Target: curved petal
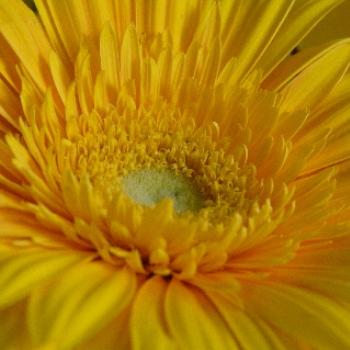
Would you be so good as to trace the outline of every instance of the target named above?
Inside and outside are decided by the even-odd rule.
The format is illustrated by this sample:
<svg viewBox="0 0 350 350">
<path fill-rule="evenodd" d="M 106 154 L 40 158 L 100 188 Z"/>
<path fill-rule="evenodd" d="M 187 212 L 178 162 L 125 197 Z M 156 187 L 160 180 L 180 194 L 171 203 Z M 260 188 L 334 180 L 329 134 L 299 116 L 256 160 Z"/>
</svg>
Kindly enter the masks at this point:
<svg viewBox="0 0 350 350">
<path fill-rule="evenodd" d="M 254 313 L 273 326 L 277 329 L 293 337 L 301 340 L 304 344 L 320 350 L 333 349 L 346 349 L 350 348 L 350 340 L 348 336 L 350 329 L 349 319 L 350 313 L 338 304 L 320 294 L 290 286 L 276 283 L 264 284 L 260 283 L 256 284 L 247 283 L 245 286 L 245 292 L 247 296 L 246 304 L 250 312 Z"/>
<path fill-rule="evenodd" d="M 129 333 L 129 321 L 130 307 L 128 307 L 105 327 L 102 329 L 95 335 L 79 345 L 77 350 L 116 350 L 116 343 L 119 350 L 130 350 L 131 348 Z"/>
<path fill-rule="evenodd" d="M 321 44 L 326 41 L 336 40 L 347 37 L 350 37 L 350 27 L 348 21 L 349 16 L 350 12 L 350 1 L 346 0 L 348 1 L 343 1 L 343 3 L 335 9 L 323 20 L 307 35 L 300 45 L 301 49 Z"/>
<path fill-rule="evenodd" d="M 22 111 L 20 104 L 20 99 L 8 85 L 0 76 L 0 120 L 3 119 L 12 127 L 9 131 L 13 131 L 15 129 L 19 129 L 18 117 L 21 115 Z"/>
<path fill-rule="evenodd" d="M 316 291 L 331 298 L 336 299 L 341 303 L 343 302 L 350 303 L 350 280 L 348 279 L 347 272 L 337 270 L 337 269 L 326 271 L 320 271 L 320 269 L 315 268 L 303 269 L 290 267 L 283 271 L 280 271 L 274 275 L 280 279 L 292 284 L 297 285 L 309 290 Z M 350 254 L 349 249 L 347 254 Z"/>
<path fill-rule="evenodd" d="M 268 77 L 262 84 L 263 88 L 271 90 L 277 91 L 281 90 L 296 77 L 305 70 L 313 64 L 318 61 L 324 56 L 331 52 L 340 46 L 347 45 L 349 41 L 347 40 L 340 41 L 324 44 L 316 47 L 309 48 L 302 51 L 296 55 L 291 56 L 286 59 L 275 68 Z"/>
<path fill-rule="evenodd" d="M 246 311 L 237 308 L 235 304 L 231 303 L 228 299 L 213 293 L 209 293 L 208 296 L 226 321 L 239 343 L 243 349 L 276 350 L 281 350 L 285 349 L 282 339 L 265 324 L 260 320 L 255 319 L 249 315 Z"/>
<path fill-rule="evenodd" d="M 310 117 L 304 128 L 300 136 L 300 142 L 304 142 L 303 137 L 306 133 L 306 137 L 311 136 L 316 137 L 323 133 L 327 129 L 332 131 L 322 152 L 318 153 L 316 157 L 309 162 L 308 167 L 309 172 L 315 169 L 318 169 L 338 163 L 350 157 L 350 145 L 348 141 L 350 133 L 349 117 L 350 109 L 350 75 L 347 75 L 340 81 L 326 98 L 318 105 L 316 110 Z"/>
<path fill-rule="evenodd" d="M 130 324 L 131 331 L 132 347 L 133 350 L 153 349 L 158 350 L 165 349 L 169 350 L 177 348 L 174 342 L 167 333 L 164 317 L 164 299 L 168 284 L 160 276 L 149 279 L 141 288 L 133 305 Z"/>
<path fill-rule="evenodd" d="M 0 60 L 0 73 L 5 82 L 18 93 L 19 93 L 21 85 L 20 81 L 17 75 L 16 66 L 12 63 L 17 61 L 16 55 L 2 34 L 0 34 L 0 53 L 1 51 Z"/>
<path fill-rule="evenodd" d="M 176 280 L 172 280 L 168 288 L 165 300 L 165 316 L 171 335 L 173 335 L 180 349 L 212 349 L 233 350 L 239 348 L 227 325 L 218 312 L 204 295 L 198 290 L 186 285 L 181 282 Z"/>
<path fill-rule="evenodd" d="M 47 78 L 49 75 L 46 67 L 43 62 L 49 54 L 50 46 L 45 34 L 38 20 L 33 12 L 20 0 L 13 0 L 10 7 L 7 0 L 0 0 L 0 32 L 5 38 L 13 50 L 39 87 L 43 89 L 47 86 Z M 13 65 L 14 62 L 7 62 L 8 65 Z"/>
<path fill-rule="evenodd" d="M 84 33 L 79 26 L 80 22 L 76 17 L 76 13 L 75 8 L 78 2 L 80 5 L 83 1 L 68 1 L 64 0 L 60 1 L 44 0 L 36 0 L 35 2 L 40 17 L 42 21 L 43 25 L 52 45 L 59 54 L 61 58 L 71 60 L 73 63 L 79 50 L 80 42 L 79 32 L 83 34 Z M 107 13 L 102 8 L 94 12 L 96 16 Z M 81 17 L 84 17 L 88 14 L 84 11 Z M 107 1 L 102 2 L 98 2 L 102 5 Z M 110 15 L 113 11 L 108 11 Z"/>
<path fill-rule="evenodd" d="M 292 49 L 298 45 L 298 44 L 316 24 L 324 18 L 330 11 L 344 1 L 342 0 L 297 0 L 295 5 L 286 20 L 281 27 L 279 33 L 276 35 L 268 49 L 260 60 L 258 65 L 264 72 L 265 76 L 268 76 L 271 72 L 285 57 L 289 55 Z"/>
<path fill-rule="evenodd" d="M 65 274 L 61 279 L 47 286 L 37 290 L 31 297 L 29 307 L 29 328 L 35 344 L 46 345 L 58 343 L 65 349 L 71 349 L 95 334 L 125 309 L 133 297 L 136 286 L 136 277 L 134 273 L 124 269 L 118 270 L 104 263 L 86 263 L 85 265 L 81 265 Z"/>
<path fill-rule="evenodd" d="M 350 75 L 346 75 L 335 87 L 325 99 L 318 105 L 316 110 L 312 114 L 299 136 L 299 143 L 307 142 L 311 137 L 316 138 L 323 133 L 327 129 L 332 131 L 328 137 L 324 148 L 308 162 L 307 166 L 304 170 L 305 173 L 312 173 L 321 169 L 339 164 L 350 158 L 350 142 L 349 144 L 350 130 L 349 118 L 350 112 Z"/>
<path fill-rule="evenodd" d="M 201 0 L 176 1 L 170 0 L 166 2 L 159 0 L 145 1 L 79 0 L 75 1 L 69 0 L 36 0 L 38 11 L 53 47 L 67 59 L 73 62 L 79 50 L 81 37 L 86 38 L 91 42 L 95 40 L 105 24 L 109 22 L 115 28 L 117 39 L 120 43 L 127 28 L 133 22 L 136 26 L 138 31 L 141 35 L 154 36 L 168 29 L 172 35 L 173 42 L 175 49 L 186 49 L 193 36 L 200 17 L 199 13 Z"/>
<path fill-rule="evenodd" d="M 329 94 L 333 88 L 340 80 L 344 75 L 348 67 L 350 60 L 350 40 L 345 40 L 342 44 L 335 46 L 331 51 L 327 52 L 310 66 L 304 70 L 280 91 L 284 95 L 283 100 L 282 109 L 291 112 L 301 109 L 308 108 L 312 108 Z"/>
<path fill-rule="evenodd" d="M 294 4 L 294 1 L 288 0 L 279 1 L 273 0 L 260 0 L 256 1 L 246 0 L 240 2 L 240 6 L 238 7 L 237 14 L 239 25 L 235 27 L 233 33 L 226 38 L 223 38 L 224 43 L 223 52 L 223 62 L 225 63 L 234 56 L 239 58 L 235 71 L 236 80 L 238 80 L 255 68 L 259 59 L 268 48 L 269 44 L 276 34 Z M 223 7 L 227 3 L 235 5 L 233 1 L 223 1 Z M 226 18 L 224 14 L 223 18 L 232 21 L 232 18 Z M 225 21 L 222 26 L 225 28 Z M 257 67 L 261 68 L 258 63 Z"/>
<path fill-rule="evenodd" d="M 4 250 L 0 247 L 1 251 L 0 260 L 0 308 L 10 305 L 22 298 L 33 290 L 36 286 L 66 269 L 76 264 L 83 259 L 86 259 L 86 255 L 64 251 L 35 250 L 14 252 L 8 250 Z"/>
<path fill-rule="evenodd" d="M 317 108 L 316 112 L 315 117 L 319 117 L 320 114 L 326 111 L 330 114 L 332 114 L 334 110 L 339 108 L 339 106 L 350 103 L 350 75 L 348 72 L 343 78 L 334 88 L 327 97 L 326 99 L 322 100 Z"/>
</svg>

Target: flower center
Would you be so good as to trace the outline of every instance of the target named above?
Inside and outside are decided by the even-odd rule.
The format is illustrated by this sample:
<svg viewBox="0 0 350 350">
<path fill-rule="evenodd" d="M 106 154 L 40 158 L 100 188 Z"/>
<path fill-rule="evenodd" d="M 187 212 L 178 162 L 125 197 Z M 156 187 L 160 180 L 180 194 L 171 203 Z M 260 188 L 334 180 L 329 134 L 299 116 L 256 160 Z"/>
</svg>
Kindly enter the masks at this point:
<svg viewBox="0 0 350 350">
<path fill-rule="evenodd" d="M 130 173 L 124 177 L 121 185 L 124 192 L 137 203 L 147 206 L 153 206 L 161 201 L 165 199 L 171 199 L 173 202 L 173 206 L 176 212 L 179 214 L 190 211 L 193 212 L 198 212 L 204 205 L 202 197 L 197 188 L 187 179 L 182 175 L 176 174 L 175 171 L 164 169 L 142 169 Z"/>
<path fill-rule="evenodd" d="M 176 274 L 186 278 L 195 274 L 197 270 L 216 270 L 225 264 L 228 258 L 242 249 L 242 244 L 249 246 L 252 233 L 256 231 L 264 237 L 280 219 L 277 203 L 269 200 L 274 187 L 264 188 L 264 183 L 257 178 L 255 168 L 235 157 L 230 139 L 221 137 L 212 124 L 197 126 L 194 121 L 185 116 L 172 115 L 170 106 L 158 119 L 145 110 L 130 116 L 122 116 L 114 108 L 102 118 L 98 113 L 80 116 L 75 127 L 82 132 L 69 141 L 63 158 L 69 161 L 69 166 L 81 187 L 79 192 L 85 206 L 85 201 L 91 199 L 88 208 L 93 207 L 94 211 L 85 212 L 72 204 L 72 210 L 76 210 L 81 219 L 76 221 L 78 235 L 93 245 L 103 259 L 114 264 L 126 264 L 139 273 L 153 273 L 163 275 Z M 67 179 L 64 188 L 71 188 L 75 181 Z M 92 186 L 86 184 L 85 177 Z M 67 198 L 71 198 L 71 193 L 67 193 Z"/>
<path fill-rule="evenodd" d="M 70 150 L 70 154 L 77 154 L 73 167 L 78 178 L 87 172 L 94 187 L 109 202 L 123 193 L 134 202 L 148 208 L 152 208 L 165 199 L 171 199 L 175 214 L 187 214 L 205 215 L 212 222 L 223 223 L 230 219 L 233 213 L 238 212 L 247 217 L 255 197 L 254 193 L 258 184 L 255 178 L 254 169 L 247 166 L 242 170 L 228 149 L 227 139 L 213 139 L 213 133 L 209 126 L 196 129 L 191 119 L 170 117 L 157 121 L 142 115 L 135 118 L 126 118 L 112 113 L 102 121 L 95 115 L 89 115 L 88 120 L 81 118 L 86 132 L 84 136 L 74 142 L 77 151 Z M 94 122 L 90 130 L 89 123 Z"/>
</svg>

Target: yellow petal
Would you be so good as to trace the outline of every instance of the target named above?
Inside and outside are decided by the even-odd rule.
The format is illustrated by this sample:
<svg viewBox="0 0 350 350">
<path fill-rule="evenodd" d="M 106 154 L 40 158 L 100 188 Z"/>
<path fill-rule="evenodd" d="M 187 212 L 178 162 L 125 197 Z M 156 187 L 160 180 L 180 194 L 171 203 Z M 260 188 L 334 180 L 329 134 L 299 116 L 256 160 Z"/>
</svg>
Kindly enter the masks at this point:
<svg viewBox="0 0 350 350">
<path fill-rule="evenodd" d="M 215 272 L 217 273 L 198 274 L 191 283 L 206 291 L 211 291 L 217 293 L 221 295 L 226 295 L 226 296 L 238 293 L 240 289 L 240 284 L 233 274 L 226 272 Z"/>
<path fill-rule="evenodd" d="M 229 302 L 228 299 L 216 294 L 210 293 L 208 296 L 219 311 L 227 323 L 243 349 L 276 350 L 281 350 L 285 349 L 281 340 L 270 328 L 269 332 L 266 323 L 263 327 L 263 321 L 259 320 L 254 315 L 250 315 L 245 311 L 240 309 L 235 305 Z"/>
<path fill-rule="evenodd" d="M 44 0 L 37 0 L 36 5 L 44 26 L 52 43 L 56 50 L 61 54 L 61 58 L 67 57 L 73 62 L 79 49 L 80 41 L 80 35 L 78 25 L 78 21 L 73 11 L 71 11 L 73 7 L 76 3 L 80 3 L 83 1 L 68 1 L 64 0 L 60 1 Z M 82 18 L 86 14 L 81 14 Z"/>
<path fill-rule="evenodd" d="M 258 65 L 264 72 L 266 76 L 289 54 L 316 24 L 320 21 L 334 8 L 340 4 L 343 0 L 297 0 L 286 20 L 281 27 L 279 32 L 273 40 L 268 49 L 261 59 Z"/>
<path fill-rule="evenodd" d="M 295 111 L 299 109 L 312 108 L 329 94 L 332 89 L 339 81 L 343 76 L 347 69 L 350 59 L 350 41 L 346 40 L 343 44 L 335 47 L 324 55 L 309 67 L 302 72 L 285 87 L 281 91 L 284 95 L 282 109 L 288 111 Z"/>
<path fill-rule="evenodd" d="M 29 323 L 31 334 L 35 343 L 39 345 L 58 344 L 64 349 L 71 349 L 83 341 L 91 337 L 122 312 L 132 299 L 136 286 L 135 274 L 125 269 L 116 270 L 112 267 L 103 263 L 86 263 L 70 271 L 61 278 L 46 287 L 40 289 L 32 295 L 29 308 Z"/>
<path fill-rule="evenodd" d="M 166 326 L 164 322 L 164 299 L 168 284 L 160 276 L 149 279 L 141 288 L 133 305 L 131 319 L 130 323 L 132 344 L 132 349 L 135 350 L 151 349 L 157 350 L 168 349 L 166 350 L 177 349 L 174 342 L 167 333 Z"/>
<path fill-rule="evenodd" d="M 263 88 L 271 90 L 277 91 L 281 90 L 296 77 L 305 70 L 310 67 L 328 53 L 330 53 L 335 49 L 340 46 L 347 45 L 348 40 L 342 40 L 344 41 L 339 41 L 325 44 L 320 46 L 309 48 L 302 51 L 296 55 L 292 55 L 286 59 L 275 68 L 268 77 L 262 84 Z"/>
<path fill-rule="evenodd" d="M 295 267 L 293 265 L 284 270 L 279 271 L 274 276 L 280 280 L 281 279 L 291 284 L 300 286 L 304 288 L 318 292 L 342 303 L 343 302 L 350 303 L 350 282 L 347 275 L 347 269 L 340 270 L 336 268 L 322 271 L 320 267 L 313 266 L 309 266 L 309 268 Z"/>
<path fill-rule="evenodd" d="M 8 131 L 14 128 L 18 130 L 18 118 L 22 112 L 20 104 L 19 96 L 14 94 L 11 88 L 6 84 L 4 80 L 0 78 L 0 116 L 5 119 L 8 124 L 13 127 Z"/>
<path fill-rule="evenodd" d="M 18 77 L 15 65 L 13 63 L 18 61 L 16 55 L 11 48 L 4 37 L 0 34 L 0 53 L 1 51 L 0 60 L 0 72 L 5 81 L 18 93 L 21 85 Z"/>
<path fill-rule="evenodd" d="M 316 117 L 320 117 L 318 116 L 325 111 L 333 112 L 334 109 L 343 104 L 349 103 L 350 99 L 350 74 L 347 73 L 343 78 L 334 88 L 327 97 L 326 99 L 322 100 L 316 111 Z"/>
<path fill-rule="evenodd" d="M 241 22 L 238 30 L 234 34 L 233 38 L 224 38 L 229 41 L 224 44 L 223 60 L 226 63 L 229 57 L 235 56 L 239 58 L 237 66 L 235 71 L 235 75 L 237 80 L 251 71 L 255 66 L 257 62 L 267 48 L 293 5 L 294 1 L 287 0 L 279 1 L 249 1 L 241 2 L 241 7 L 242 14 L 238 13 L 241 17 Z M 272 52 L 269 48 L 267 52 Z M 258 67 L 260 68 L 260 63 Z"/>
<path fill-rule="evenodd" d="M 347 110 L 342 113 L 344 124 L 344 129 L 340 128 L 333 134 L 328 138 L 325 146 L 317 155 L 317 156 L 310 160 L 304 170 L 306 174 L 313 173 L 323 169 L 338 165 L 350 159 L 350 143 L 349 145 L 350 129 L 346 119 L 349 114 L 350 109 L 348 106 Z"/>
<path fill-rule="evenodd" d="M 238 349 L 238 345 L 218 311 L 213 307 L 204 295 L 200 291 L 186 285 L 174 279 L 170 284 L 166 295 L 165 304 L 165 318 L 171 333 L 181 349 L 223 349 L 231 350 Z"/>
<path fill-rule="evenodd" d="M 350 75 L 346 75 L 327 97 L 318 106 L 316 111 L 312 115 L 300 136 L 299 142 L 307 142 L 311 137 L 316 138 L 323 133 L 326 128 L 333 132 L 327 138 L 324 148 L 308 162 L 307 166 L 304 172 L 309 173 L 317 171 L 320 169 L 338 164 L 350 158 L 350 143 L 348 142 L 350 133 L 349 117 L 350 109 Z"/>
<path fill-rule="evenodd" d="M 341 5 L 336 8 L 311 31 L 309 35 L 307 35 L 300 45 L 301 49 L 321 44 L 329 41 L 343 38 L 350 37 L 350 28 L 348 20 L 350 12 L 350 1 L 346 0 Z"/>
<path fill-rule="evenodd" d="M 117 91 L 120 87 L 119 75 L 118 71 L 118 67 L 120 67 L 120 60 L 119 53 L 117 50 L 118 46 L 116 36 L 114 32 L 112 27 L 107 25 L 104 28 L 101 34 L 100 43 L 101 69 L 105 71 L 106 78 L 106 82 L 108 87 L 108 91 L 111 99 L 111 101 L 116 101 Z"/>
<path fill-rule="evenodd" d="M 121 66 L 120 71 L 121 79 L 124 83 L 130 79 L 138 79 L 140 75 L 140 60 L 141 62 L 139 42 L 137 34 L 136 29 L 133 25 L 130 25 L 127 30 L 123 39 L 121 47 Z"/>
<path fill-rule="evenodd" d="M 346 309 L 320 294 L 290 286 L 274 283 L 269 285 L 257 284 L 248 284 L 245 289 L 248 296 L 246 304 L 249 308 L 251 312 L 257 315 L 273 326 L 292 337 L 296 337 L 301 340 L 304 344 L 320 350 L 335 349 L 348 349 L 350 346 L 350 340 L 348 336 L 350 329 L 349 319 L 350 314 Z"/>
<path fill-rule="evenodd" d="M 4 310 L 0 310 L 0 318 L 1 322 L 0 331 L 0 348 L 6 350 L 33 350 L 32 346 L 28 332 L 24 315 L 26 311 L 26 301 L 17 304 Z"/>
<path fill-rule="evenodd" d="M 70 81 L 69 72 L 68 72 L 66 67 L 61 60 L 61 58 L 54 52 L 56 51 L 51 51 L 49 58 L 49 63 L 50 69 L 52 76 L 54 82 L 58 93 L 63 103 L 65 103 Z"/>
<path fill-rule="evenodd" d="M 16 54 L 39 87 L 43 90 L 47 84 L 47 68 L 43 66 L 43 61 L 48 55 L 50 46 L 43 30 L 35 14 L 20 0 L 13 0 L 10 7 L 7 0 L 0 0 L 0 31 L 4 36 Z"/>
<path fill-rule="evenodd" d="M 168 26 L 172 35 L 173 44 L 176 49 L 183 51 L 185 51 L 191 41 L 193 33 L 194 33 L 198 24 L 199 19 L 200 5 L 201 1 L 197 0 L 180 1 L 172 0 L 169 5 L 167 13 Z"/>
<path fill-rule="evenodd" d="M 119 350 L 127 350 L 131 349 L 130 339 L 129 332 L 129 320 L 130 308 L 128 307 L 112 321 L 105 327 L 95 335 L 91 337 L 74 349 L 85 350 L 114 350 L 117 344 Z"/>
<path fill-rule="evenodd" d="M 27 294 L 31 292 L 35 287 L 49 278 L 54 276 L 83 259 L 85 255 L 80 255 L 77 253 L 71 253 L 63 251 L 45 251 L 35 250 L 33 251 L 19 253 L 21 254 L 9 253 L 1 256 L 0 265 L 0 307 L 10 305 L 22 298 Z"/>
</svg>

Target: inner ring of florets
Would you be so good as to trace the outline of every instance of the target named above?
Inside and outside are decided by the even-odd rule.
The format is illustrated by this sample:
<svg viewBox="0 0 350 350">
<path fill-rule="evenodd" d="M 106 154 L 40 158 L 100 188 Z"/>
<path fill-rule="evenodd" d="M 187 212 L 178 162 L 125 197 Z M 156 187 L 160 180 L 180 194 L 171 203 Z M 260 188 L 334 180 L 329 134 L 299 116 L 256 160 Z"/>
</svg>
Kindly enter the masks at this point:
<svg viewBox="0 0 350 350">
<path fill-rule="evenodd" d="M 75 142 L 76 153 L 81 152 L 74 166 L 76 175 L 88 174 L 94 186 L 108 201 L 121 192 L 126 194 L 137 203 L 148 206 L 168 197 L 173 200 L 175 211 L 180 214 L 189 211 L 195 213 L 208 208 L 211 216 L 217 222 L 222 222 L 234 212 L 248 209 L 251 202 L 250 194 L 256 185 L 253 169 L 245 169 L 243 174 L 233 156 L 228 152 L 229 144 L 228 140 L 213 140 L 209 127 L 196 128 L 192 120 L 188 120 L 171 118 L 158 122 L 153 118 L 142 118 L 128 119 L 111 113 L 102 123 L 99 119 L 95 120 L 93 129 L 85 131 L 81 138 Z"/>
<path fill-rule="evenodd" d="M 257 179 L 254 167 L 237 161 L 234 156 L 231 140 L 220 138 L 218 130 L 211 124 L 197 126 L 194 121 L 180 116 L 168 116 L 161 119 L 139 113 L 126 118 L 113 111 L 102 117 L 95 113 L 80 116 L 75 122 L 76 133 L 68 142 L 67 154 L 71 176 L 78 181 L 68 179 L 65 188 L 80 186 L 80 197 L 90 202 L 77 207 L 76 202 L 67 205 L 75 216 L 75 235 L 97 251 L 98 257 L 110 263 L 122 266 L 126 264 L 138 273 L 147 274 L 175 275 L 188 279 L 199 271 L 215 271 L 221 268 L 238 252 L 249 247 L 249 237 L 257 228 L 263 238 L 277 226 L 280 217 L 264 194 L 261 181 Z M 146 193 L 149 185 L 158 178 L 170 186 L 161 193 Z M 191 192 L 192 204 L 173 201 L 179 186 L 183 192 L 181 196 L 187 198 Z M 133 192 L 138 181 L 141 186 Z M 72 197 L 67 193 L 66 198 Z"/>
</svg>

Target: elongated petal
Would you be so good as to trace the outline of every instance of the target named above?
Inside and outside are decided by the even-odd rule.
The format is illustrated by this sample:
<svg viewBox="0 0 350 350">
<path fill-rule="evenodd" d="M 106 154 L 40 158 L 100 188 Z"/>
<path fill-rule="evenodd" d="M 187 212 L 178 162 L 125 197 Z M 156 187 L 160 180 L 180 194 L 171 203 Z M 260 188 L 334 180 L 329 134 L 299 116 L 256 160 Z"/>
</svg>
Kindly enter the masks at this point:
<svg viewBox="0 0 350 350">
<path fill-rule="evenodd" d="M 36 5 L 43 22 L 44 26 L 52 44 L 58 52 L 60 52 L 63 58 L 67 57 L 73 62 L 78 52 L 80 43 L 79 34 L 79 24 L 74 11 L 70 11 L 77 3 L 78 7 L 83 1 L 67 1 L 37 0 Z M 80 16 L 83 18 L 85 14 Z"/>
<path fill-rule="evenodd" d="M 313 29 L 305 38 L 300 45 L 301 49 L 321 44 L 326 41 L 337 40 L 346 37 L 350 37 L 350 28 L 348 24 L 348 15 L 350 12 L 350 1 L 343 1 L 343 3 L 336 8 Z"/>
<path fill-rule="evenodd" d="M 273 38 L 293 5 L 294 1 L 249 1 L 241 1 L 242 21 L 241 26 L 236 32 L 233 38 L 229 38 L 230 44 L 226 43 L 223 55 L 224 62 L 227 62 L 227 57 L 225 60 L 225 55 L 230 57 L 235 56 L 239 58 L 235 73 L 237 79 L 241 78 L 255 67 L 259 58 L 268 47 L 270 42 Z"/>
<path fill-rule="evenodd" d="M 251 310 L 278 329 L 293 337 L 297 337 L 305 343 L 317 349 L 346 349 L 350 347 L 350 340 L 348 336 L 350 331 L 349 316 L 349 312 L 331 300 L 321 295 L 309 291 L 275 283 L 268 285 L 259 284 L 255 285 L 248 284 L 246 291 L 249 295 L 249 300 L 247 300 L 247 304 Z"/>
<path fill-rule="evenodd" d="M 181 282 L 173 280 L 168 289 L 165 301 L 165 317 L 171 333 L 181 348 L 198 349 L 239 349 L 227 326 L 222 318 L 208 300 L 200 291 L 187 286 Z"/>
<path fill-rule="evenodd" d="M 136 279 L 134 273 L 122 269 L 116 271 L 108 265 L 101 263 L 86 263 L 69 272 L 58 281 L 46 288 L 44 287 L 32 294 L 29 309 L 29 324 L 34 343 L 44 345 L 59 343 L 65 349 L 70 349 L 93 335 L 120 314 L 132 299 L 136 285 Z"/>
<path fill-rule="evenodd" d="M 38 285 L 49 278 L 54 276 L 83 259 L 85 255 L 80 255 L 76 253 L 61 251 L 51 251 L 36 250 L 27 252 L 23 251 L 20 255 L 10 251 L 1 255 L 0 264 L 0 307 L 10 305 L 22 298 Z"/>
<path fill-rule="evenodd" d="M 346 75 L 335 87 L 331 92 L 317 107 L 316 111 L 311 116 L 299 136 L 298 143 L 307 142 L 311 137 L 316 138 L 323 133 L 326 128 L 333 132 L 328 136 L 323 150 L 310 160 L 304 172 L 311 173 L 323 168 L 330 167 L 345 161 L 350 158 L 350 144 L 348 141 L 350 130 L 349 120 L 350 106 L 350 75 Z"/>
<path fill-rule="evenodd" d="M 167 289 L 168 283 L 164 281 L 161 277 L 154 277 L 145 283 L 139 291 L 133 306 L 130 325 L 131 329 L 132 347 L 133 350 L 151 349 L 157 350 L 166 349 L 176 349 L 174 340 L 172 340 L 167 332 L 164 316 L 164 299 Z"/>
<path fill-rule="evenodd" d="M 208 296 L 226 321 L 241 346 L 245 349 L 252 349 L 271 350 L 269 349 L 283 350 L 284 346 L 281 340 L 271 329 L 268 330 L 268 325 L 263 326 L 263 322 L 258 320 L 254 316 L 252 317 L 245 311 L 238 308 L 227 299 L 214 293 L 209 293 Z"/>
<path fill-rule="evenodd" d="M 298 109 L 312 108 L 329 94 L 332 89 L 339 81 L 342 78 L 348 67 L 350 59 L 350 41 L 344 41 L 343 45 L 336 46 L 331 50 L 325 54 L 313 64 L 298 75 L 292 82 L 282 89 L 282 93 L 285 94 L 283 106 L 282 108 L 287 111 L 294 111 Z"/>
<path fill-rule="evenodd" d="M 41 27 L 38 20 L 33 12 L 20 0 L 12 0 L 10 8 L 7 0 L 2 0 L 0 3 L 0 31 L 4 36 L 16 54 L 39 87 L 43 89 L 47 81 L 47 68 L 43 63 L 48 54 L 50 47 L 49 43 L 42 28 Z"/>
<path fill-rule="evenodd" d="M 3 35 L 0 35 L 0 53 L 1 51 L 0 60 L 0 72 L 4 80 L 18 93 L 20 90 L 20 81 L 16 71 L 16 67 L 10 62 L 17 62 L 17 58 L 15 53 L 7 42 Z"/>
<path fill-rule="evenodd" d="M 12 128 L 18 129 L 18 118 L 22 113 L 20 105 L 20 100 L 4 80 L 0 78 L 0 119 L 3 118 Z"/>
<path fill-rule="evenodd" d="M 288 55 L 316 24 L 334 8 L 342 2 L 342 0 L 298 0 L 286 20 L 281 27 L 279 32 L 274 39 L 268 49 L 259 62 L 259 66 L 264 72 L 266 76 Z"/>
<path fill-rule="evenodd" d="M 283 89 L 283 87 L 293 80 L 297 76 L 313 64 L 318 62 L 324 56 L 331 52 L 335 49 L 340 46 L 347 45 L 348 41 L 347 39 L 339 41 L 325 44 L 320 46 L 309 48 L 302 51 L 297 55 L 293 55 L 284 60 L 280 65 L 276 67 L 266 80 L 263 82 L 262 86 L 267 89 L 272 90 L 278 91 Z"/>
<path fill-rule="evenodd" d="M 129 332 L 130 333 L 129 325 L 130 307 L 128 307 L 113 320 L 103 328 L 96 334 L 86 340 L 85 342 L 81 343 L 77 349 L 82 350 L 87 350 L 85 349 L 94 350 L 111 350 L 115 349 L 117 343 L 118 350 L 130 350 L 131 348 Z"/>
<path fill-rule="evenodd" d="M 340 302 L 350 302 L 350 282 L 347 278 L 347 272 L 339 269 L 330 269 L 327 271 L 320 271 L 320 268 L 309 266 L 309 268 L 304 269 L 292 266 L 284 271 L 276 273 L 276 277 L 281 278 L 289 283 L 300 286 L 304 288 L 318 292 Z"/>
</svg>

